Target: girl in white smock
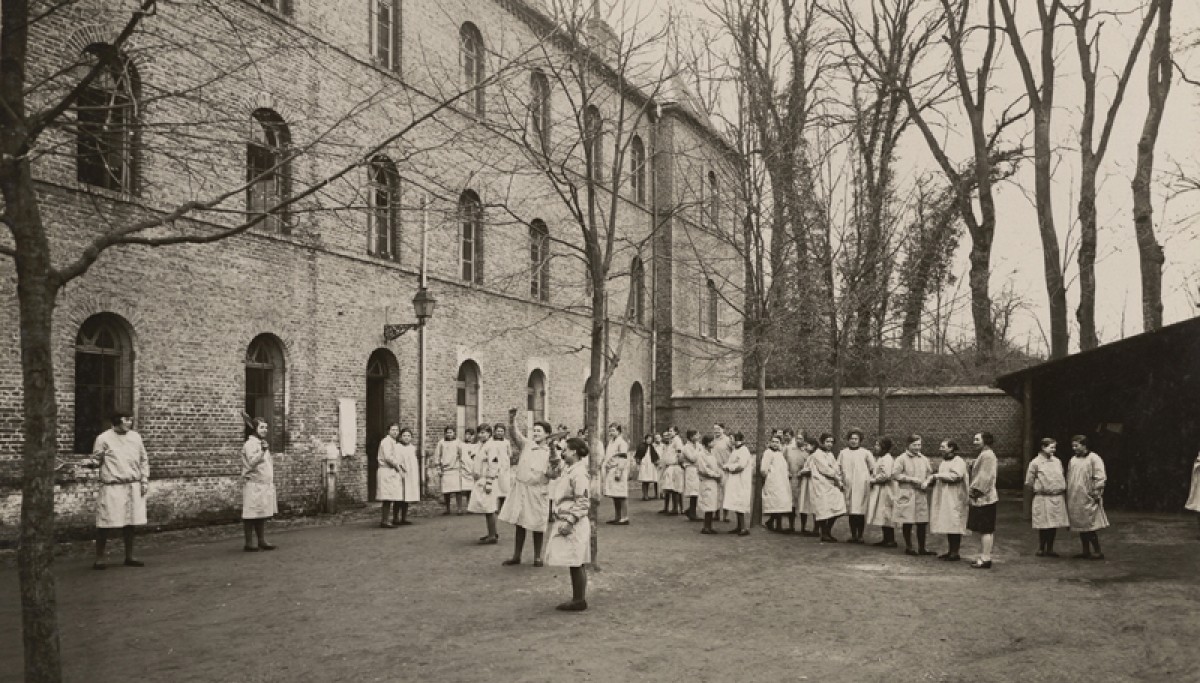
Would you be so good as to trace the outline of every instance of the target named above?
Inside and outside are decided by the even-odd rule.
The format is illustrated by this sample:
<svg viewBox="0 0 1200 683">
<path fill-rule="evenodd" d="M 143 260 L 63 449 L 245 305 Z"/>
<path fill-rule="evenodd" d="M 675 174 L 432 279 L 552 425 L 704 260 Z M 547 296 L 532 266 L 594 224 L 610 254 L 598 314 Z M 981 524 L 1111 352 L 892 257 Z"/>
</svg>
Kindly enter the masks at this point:
<svg viewBox="0 0 1200 683">
<path fill-rule="evenodd" d="M 893 507 L 895 492 L 895 483 L 892 478 L 895 458 L 891 453 L 893 443 L 890 438 L 882 437 L 876 443 L 876 453 L 875 466 L 872 472 L 870 500 L 867 511 L 867 521 L 869 525 L 882 527 L 883 539 L 872 545 L 891 548 L 897 547 L 894 534 Z"/>
<path fill-rule="evenodd" d="M 716 534 L 712 526 L 714 515 L 720 511 L 720 491 L 723 472 L 715 455 L 711 450 L 712 437 L 706 436 L 702 439 L 700 456 L 697 463 L 698 474 L 700 478 L 700 494 L 698 498 L 699 511 L 703 516 L 704 524 L 701 534 Z"/>
<path fill-rule="evenodd" d="M 698 521 L 697 508 L 700 485 L 700 479 L 697 466 L 702 448 L 700 444 L 700 435 L 694 430 L 688 430 L 686 434 L 686 441 L 681 450 L 680 463 L 683 470 L 683 477 L 682 496 L 687 499 L 687 505 L 686 516 L 692 521 Z M 673 432 L 678 428 L 672 428 Z"/>
<path fill-rule="evenodd" d="M 265 540 L 265 522 L 277 513 L 276 489 L 273 480 L 273 464 L 267 440 L 268 425 L 264 419 L 258 418 L 253 421 L 254 433 L 248 436 L 244 445 L 242 455 L 243 509 L 242 514 L 245 539 L 244 550 L 248 552 L 267 551 L 272 550 L 276 547 Z M 257 545 L 253 544 L 257 535 Z"/>
<path fill-rule="evenodd" d="M 554 479 L 550 485 L 549 497 L 553 519 L 549 529 L 550 536 L 546 545 L 545 560 L 548 565 L 569 567 L 572 584 L 572 600 L 556 606 L 561 611 L 581 611 L 587 609 L 586 595 L 587 579 L 585 565 L 591 561 L 591 527 L 589 518 L 590 504 L 588 465 L 589 448 L 581 438 L 571 438 L 566 441 L 561 465 L 557 465 L 551 475 Z"/>
<path fill-rule="evenodd" d="M 830 532 L 838 517 L 846 514 L 845 484 L 836 460 L 831 451 L 834 443 L 833 435 L 823 433 L 819 439 L 820 447 L 813 452 L 809 460 L 811 494 L 817 522 L 817 528 L 822 542 L 837 542 Z"/>
<path fill-rule="evenodd" d="M 948 551 L 938 557 L 943 560 L 956 561 L 960 559 L 959 553 L 962 535 L 966 533 L 966 524 L 969 505 L 969 473 L 965 462 L 959 453 L 957 444 L 952 440 L 943 440 L 940 446 L 942 460 L 936 473 L 931 476 L 934 486 L 931 507 L 931 532 L 939 534 L 946 534 L 948 543 Z"/>
<path fill-rule="evenodd" d="M 1039 531 L 1039 548 L 1035 556 L 1058 557 L 1054 547 L 1057 529 L 1069 526 L 1065 494 L 1067 489 L 1066 481 L 1061 461 L 1056 457 L 1057 443 L 1053 438 L 1042 438 L 1040 451 L 1030 462 L 1026 472 L 1025 485 L 1032 490 L 1031 515 L 1033 528 Z"/>
<path fill-rule="evenodd" d="M 467 509 L 471 514 L 484 514 L 487 531 L 485 536 L 479 538 L 479 545 L 498 543 L 498 536 L 496 526 L 496 514 L 499 508 L 498 501 L 499 478 L 502 472 L 508 470 L 507 451 L 488 446 L 496 442 L 491 441 L 491 428 L 486 424 L 480 425 L 476 433 L 478 451 L 474 454 L 472 478 L 473 487 Z"/>
<path fill-rule="evenodd" d="M 735 448 L 723 468 L 726 474 L 723 490 L 722 509 L 736 514 L 737 526 L 728 533 L 746 536 L 751 532 L 746 527 L 745 516 L 751 512 L 752 506 L 754 468 L 755 468 L 754 456 L 744 444 L 742 433 L 737 433 L 734 437 Z"/>
<path fill-rule="evenodd" d="M 1191 480 L 1190 495 L 1185 505 L 1185 509 L 1200 513 L 1200 455 L 1198 455 L 1193 465 Z M 1196 518 L 1200 523 L 1200 514 Z"/>
<path fill-rule="evenodd" d="M 770 516 L 765 526 L 770 531 L 781 531 L 782 516 L 791 513 L 792 507 L 791 487 L 788 462 L 783 454 L 779 437 L 772 437 L 768 449 L 764 452 L 760 470 L 764 478 L 762 489 L 762 512 Z"/>
</svg>

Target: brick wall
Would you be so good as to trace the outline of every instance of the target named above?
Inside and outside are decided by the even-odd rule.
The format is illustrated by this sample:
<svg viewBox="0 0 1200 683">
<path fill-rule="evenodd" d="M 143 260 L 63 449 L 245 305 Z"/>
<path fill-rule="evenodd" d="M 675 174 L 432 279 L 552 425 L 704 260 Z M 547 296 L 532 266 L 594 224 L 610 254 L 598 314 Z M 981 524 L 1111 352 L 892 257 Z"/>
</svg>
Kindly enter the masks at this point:
<svg viewBox="0 0 1200 683">
<path fill-rule="evenodd" d="M 884 434 L 893 440 L 897 452 L 904 447 L 905 438 L 912 433 L 922 434 L 925 454 L 934 457 L 941 439 L 955 439 L 965 454 L 974 455 L 970 445 L 974 433 L 990 430 L 996 437 L 995 451 L 1001 462 L 1001 486 L 1008 488 L 1021 488 L 1021 439 L 1020 404 L 999 390 L 983 387 L 945 387 L 938 389 L 904 389 L 892 391 L 884 405 Z M 743 431 L 748 441 L 753 441 L 756 428 L 756 395 L 752 390 L 727 392 L 676 392 L 673 397 L 674 421 L 682 429 L 709 431 L 714 423 L 723 423 L 732 431 Z M 814 437 L 831 429 L 832 405 L 829 390 L 768 390 L 766 420 L 768 428 L 790 428 L 805 431 Z M 848 388 L 842 398 L 841 432 L 854 428 L 863 429 L 868 445 L 879 435 L 879 401 L 875 393 Z M 840 435 L 837 439 L 840 448 L 843 440 Z"/>
<path fill-rule="evenodd" d="M 547 420 L 580 426 L 590 320 L 577 245 L 579 230 L 556 194 L 487 128 L 454 109 L 387 149 L 405 180 L 398 260 L 368 255 L 364 168 L 357 168 L 297 206 L 289 235 L 259 229 L 209 245 L 113 248 L 60 293 L 54 322 L 60 458 L 71 461 L 73 454 L 75 339 L 82 323 L 99 312 L 119 315 L 132 341 L 135 429 L 143 435 L 151 461 L 150 524 L 171 525 L 238 517 L 240 509 L 239 459 L 247 345 L 265 332 L 282 340 L 285 360 L 286 446 L 274 457 L 282 513 L 314 513 L 322 502 L 324 458 L 338 440 L 337 400 L 350 397 L 356 405 L 355 455 L 340 459 L 338 499 L 351 504 L 366 500 L 366 365 L 372 353 L 382 348 L 394 356 L 399 381 L 391 383 L 388 418 L 412 427 L 418 398 L 416 333 L 385 344 L 383 325 L 411 321 L 422 220 L 416 197 L 427 193 L 430 287 L 440 304 L 428 327 L 428 424 L 432 439 L 456 419 L 456 378 L 462 362 L 473 361 L 481 368 L 480 420 L 506 421 L 508 408 L 525 406 L 527 378 L 534 369 L 545 372 Z M 495 61 L 533 43 L 532 33 L 509 2 L 405 0 L 403 78 L 374 67 L 368 49 L 368 5 L 295 0 L 292 17 L 280 17 L 252 2 L 232 2 L 219 13 L 183 4 L 136 36 L 127 50 L 153 103 L 141 112 L 146 124 L 202 120 L 206 123 L 173 136 L 169 125 L 148 126 L 138 146 L 136 194 L 128 196 L 87 188 L 76 182 L 71 132 L 52 129 L 34 166 L 42 212 L 60 266 L 98 233 L 242 182 L 251 113 L 262 106 L 276 110 L 288 124 L 293 146 L 309 150 L 290 169 L 297 189 L 336 171 L 429 106 L 429 98 L 458 87 L 458 26 L 467 19 L 479 25 Z M 21 389 L 15 274 L 10 260 L 0 259 L 0 541 L 12 538 L 20 504 Z M 31 38 L 31 82 L 65 67 L 87 44 L 111 38 L 128 15 L 98 0 L 73 6 L 38 23 Z M 628 421 L 631 388 L 638 382 L 648 403 L 653 394 L 650 324 L 629 326 L 605 404 L 607 420 Z M 623 196 L 609 284 L 612 314 L 623 313 L 631 258 L 647 248 L 653 214 Z M 481 285 L 459 279 L 457 196 L 470 187 L 484 200 L 485 280 Z M 72 476 L 68 468 L 57 490 L 60 529 L 79 530 L 92 524 L 96 484 L 90 472 Z M 530 301 L 527 217 L 545 219 L 552 235 L 550 302 Z M 680 373 L 674 387 L 735 385 L 740 369 L 716 384 L 704 369 L 703 343 L 668 367 Z M 170 228 L 203 233 L 233 224 L 245 200 L 236 192 L 221 212 L 199 214 Z M 489 109 L 504 128 L 504 96 L 521 93 L 529 77 L 523 72 L 489 89 Z M 571 109 L 557 92 L 555 136 L 570 142 Z M 692 155 L 704 137 L 679 135 L 671 154 Z M 617 111 L 614 91 L 604 85 L 596 94 L 607 112 Z M 60 78 L 32 99 L 49 99 L 67 80 Z M 647 284 L 665 281 L 646 255 Z M 647 302 L 651 308 L 670 302 L 669 286 Z M 256 55 L 254 69 L 244 69 L 241 49 Z M 659 127 L 679 131 L 688 123 L 674 118 Z M 213 39 L 201 63 L 192 48 Z M 669 336 L 659 355 L 677 355 Z M 622 332 L 617 320 L 610 327 L 614 346 Z M 224 67 L 231 75 L 208 81 Z"/>
</svg>

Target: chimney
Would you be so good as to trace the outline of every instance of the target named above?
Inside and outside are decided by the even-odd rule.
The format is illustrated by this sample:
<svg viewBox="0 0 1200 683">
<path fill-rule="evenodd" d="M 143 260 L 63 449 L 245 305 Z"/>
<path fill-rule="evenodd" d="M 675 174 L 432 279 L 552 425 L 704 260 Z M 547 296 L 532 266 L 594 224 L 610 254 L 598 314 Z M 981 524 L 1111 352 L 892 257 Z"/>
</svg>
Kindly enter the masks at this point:
<svg viewBox="0 0 1200 683">
<path fill-rule="evenodd" d="M 587 26 L 587 46 L 598 55 L 610 66 L 615 68 L 617 66 L 619 41 L 617 35 L 610 25 L 601 17 L 599 0 L 593 0 L 590 16 Z"/>
</svg>

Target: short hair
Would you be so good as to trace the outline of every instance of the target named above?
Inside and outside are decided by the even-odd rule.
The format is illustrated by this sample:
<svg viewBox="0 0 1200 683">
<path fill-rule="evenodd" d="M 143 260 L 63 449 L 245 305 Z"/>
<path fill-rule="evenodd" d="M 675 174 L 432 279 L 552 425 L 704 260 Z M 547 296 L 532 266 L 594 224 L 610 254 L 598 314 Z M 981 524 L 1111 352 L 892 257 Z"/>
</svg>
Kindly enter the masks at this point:
<svg viewBox="0 0 1200 683">
<path fill-rule="evenodd" d="M 826 441 L 834 438 L 832 434 L 828 433 L 821 433 L 818 440 L 818 445 L 822 444 Z"/>
<path fill-rule="evenodd" d="M 476 435 L 485 433 L 490 434 L 492 433 L 492 429 L 489 425 L 485 424 L 480 424 L 476 430 Z"/>
<path fill-rule="evenodd" d="M 250 424 L 246 424 L 245 435 L 247 439 L 251 436 L 256 434 L 259 424 L 270 426 L 266 419 L 261 417 L 251 419 Z M 113 422 L 114 427 L 118 424 L 121 418 L 117 417 Z M 121 415 L 121 413 L 114 413 L 114 417 L 117 415 Z"/>
<path fill-rule="evenodd" d="M 476 430 L 471 428 L 465 428 L 464 431 L 464 435 L 471 435 L 476 434 Z M 447 428 L 446 432 L 447 431 L 451 431 L 455 433 L 457 431 L 452 428 Z"/>
<path fill-rule="evenodd" d="M 693 429 L 689 429 L 686 433 L 686 439 L 690 442 L 697 433 L 697 430 Z"/>
<path fill-rule="evenodd" d="M 910 445 L 918 441 L 922 440 L 921 434 L 913 433 L 908 436 L 906 441 L 906 445 Z"/>
<path fill-rule="evenodd" d="M 566 446 L 568 449 L 573 450 L 580 459 L 590 456 L 590 450 L 585 440 L 578 437 L 572 437 L 567 439 Z"/>
<path fill-rule="evenodd" d="M 453 425 L 446 425 L 443 430 L 444 433 L 450 431 L 457 433 L 457 427 Z M 472 431 L 469 427 L 464 431 L 468 432 Z"/>
<path fill-rule="evenodd" d="M 956 441 L 952 439 L 945 439 L 944 442 L 951 452 L 956 452 L 960 449 Z"/>
<path fill-rule="evenodd" d="M 794 436 L 795 432 L 790 428 L 785 428 L 782 433 L 786 436 Z"/>
<path fill-rule="evenodd" d="M 890 453 L 894 445 L 892 440 L 888 437 L 885 436 L 878 439 L 880 450 L 885 453 Z"/>
<path fill-rule="evenodd" d="M 723 430 L 727 430 L 726 424 L 718 422 L 715 422 L 714 425 L 719 427 Z"/>
<path fill-rule="evenodd" d="M 619 422 L 615 422 L 610 423 L 609 428 L 615 428 L 619 432 L 623 432 L 623 427 Z M 547 429 L 548 433 L 551 430 Z M 548 423 L 547 426 L 548 428 Z"/>
<path fill-rule="evenodd" d="M 710 447 L 714 439 L 711 435 L 706 435 L 702 437 L 701 443 L 703 447 L 708 448 Z"/>
<path fill-rule="evenodd" d="M 497 430 L 506 430 L 506 426 L 504 423 L 498 422 L 494 424 L 492 428 L 493 432 Z"/>
<path fill-rule="evenodd" d="M 1040 439 L 1040 448 L 1044 449 L 1049 446 L 1057 443 L 1056 439 L 1048 437 Z"/>
<path fill-rule="evenodd" d="M 543 420 L 533 422 L 533 427 L 541 426 L 546 434 L 548 435 L 552 433 L 552 429 L 551 425 L 547 422 Z"/>
<path fill-rule="evenodd" d="M 978 433 L 984 445 L 989 446 L 994 445 L 995 439 L 994 434 L 988 431 L 982 431 Z"/>
<path fill-rule="evenodd" d="M 399 436 L 403 436 L 406 432 L 407 433 L 411 436 L 413 433 L 412 429 L 408 427 L 401 427 Z"/>
<path fill-rule="evenodd" d="M 734 433 L 733 437 L 735 441 L 744 441 L 744 436 L 742 432 L 737 432 L 735 433 Z"/>
<path fill-rule="evenodd" d="M 653 442 L 653 439 L 657 436 L 654 432 L 650 432 L 644 435 L 643 442 L 648 441 Z"/>
<path fill-rule="evenodd" d="M 124 418 L 128 418 L 132 420 L 132 414 L 126 411 L 121 410 L 112 412 L 110 418 L 111 424 L 114 426 L 119 425 Z M 263 418 L 255 418 L 259 420 Z"/>
<path fill-rule="evenodd" d="M 1089 447 L 1088 446 L 1088 441 L 1086 435 L 1076 435 L 1071 438 L 1071 443 L 1078 443 L 1085 448 Z"/>
<path fill-rule="evenodd" d="M 386 431 L 390 431 L 392 427 L 396 427 L 397 429 L 401 429 L 401 425 L 397 422 L 389 422 L 386 428 Z M 262 420 L 262 418 L 256 418 L 255 421 Z"/>
<path fill-rule="evenodd" d="M 858 436 L 860 440 L 864 438 L 864 433 L 861 429 L 853 428 L 848 431 L 847 435 L 847 439 L 848 439 L 856 435 Z"/>
<path fill-rule="evenodd" d="M 814 449 L 820 446 L 816 439 L 810 436 L 805 435 L 803 438 L 803 442 L 807 444 Z"/>
</svg>

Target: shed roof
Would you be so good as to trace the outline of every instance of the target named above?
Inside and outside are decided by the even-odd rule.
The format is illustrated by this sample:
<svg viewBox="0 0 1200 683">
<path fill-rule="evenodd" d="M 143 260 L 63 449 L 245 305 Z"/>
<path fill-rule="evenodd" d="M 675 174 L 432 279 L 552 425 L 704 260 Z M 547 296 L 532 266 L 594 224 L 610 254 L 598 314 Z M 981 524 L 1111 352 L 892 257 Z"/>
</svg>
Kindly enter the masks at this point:
<svg viewBox="0 0 1200 683">
<path fill-rule="evenodd" d="M 1159 362 L 1169 362 L 1179 353 L 1200 353 L 1200 316 L 1167 326 L 1155 331 L 1147 332 L 1109 343 L 1086 351 L 1049 361 L 997 377 L 995 382 L 998 387 L 1010 395 L 1020 399 L 1023 382 L 1027 378 L 1066 374 L 1100 379 L 1124 376 L 1126 372 L 1113 372 L 1113 370 L 1127 371 Z"/>
</svg>

